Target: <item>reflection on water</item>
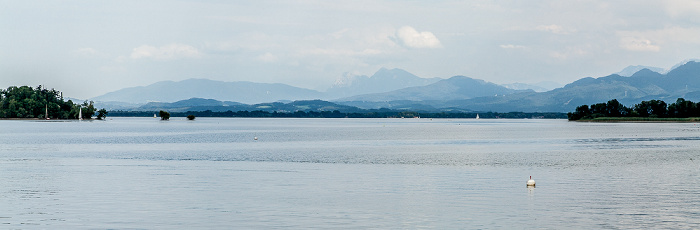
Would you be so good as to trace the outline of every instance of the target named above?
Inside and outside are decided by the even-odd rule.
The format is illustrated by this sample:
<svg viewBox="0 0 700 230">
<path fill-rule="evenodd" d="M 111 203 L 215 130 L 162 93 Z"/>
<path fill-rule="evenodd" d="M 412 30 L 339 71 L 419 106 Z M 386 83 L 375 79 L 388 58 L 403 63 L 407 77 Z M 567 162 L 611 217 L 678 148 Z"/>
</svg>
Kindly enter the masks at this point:
<svg viewBox="0 0 700 230">
<path fill-rule="evenodd" d="M 96 228 L 142 229 L 163 228 L 192 228 L 215 229 L 248 228 L 523 228 L 525 223 L 530 228 L 700 228 L 700 150 L 700 130 L 693 123 L 619 123 L 613 124 L 575 123 L 557 120 L 329 119 L 200 119 L 192 123 L 175 119 L 167 122 L 141 118 L 115 118 L 105 122 L 48 122 L 0 121 L 0 226 L 11 229 Z M 537 187 L 525 187 L 529 175 L 537 180 Z"/>
</svg>

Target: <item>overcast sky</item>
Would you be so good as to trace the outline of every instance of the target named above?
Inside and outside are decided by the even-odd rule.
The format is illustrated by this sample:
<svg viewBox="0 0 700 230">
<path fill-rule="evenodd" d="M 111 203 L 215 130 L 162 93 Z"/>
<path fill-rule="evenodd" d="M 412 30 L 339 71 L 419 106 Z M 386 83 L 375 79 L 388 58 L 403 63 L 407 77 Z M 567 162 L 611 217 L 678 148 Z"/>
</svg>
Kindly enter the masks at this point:
<svg viewBox="0 0 700 230">
<path fill-rule="evenodd" d="M 565 1 L 561 0 L 525 1 L 383 1 L 379 0 L 325 1 L 141 1 L 62 1 L 0 0 L 0 88 L 14 85 L 42 85 L 62 91 L 67 96 L 85 99 L 123 88 L 146 85 L 165 80 L 177 81 L 192 78 L 204 78 L 227 81 L 277 82 L 324 91 L 344 74 L 371 75 L 381 67 L 404 69 L 421 77 L 448 77 L 462 75 L 498 83 L 554 81 L 565 84 L 583 77 L 600 77 L 619 71 L 628 65 L 644 65 L 668 68 L 686 59 L 700 58 L 700 1 Z"/>
</svg>

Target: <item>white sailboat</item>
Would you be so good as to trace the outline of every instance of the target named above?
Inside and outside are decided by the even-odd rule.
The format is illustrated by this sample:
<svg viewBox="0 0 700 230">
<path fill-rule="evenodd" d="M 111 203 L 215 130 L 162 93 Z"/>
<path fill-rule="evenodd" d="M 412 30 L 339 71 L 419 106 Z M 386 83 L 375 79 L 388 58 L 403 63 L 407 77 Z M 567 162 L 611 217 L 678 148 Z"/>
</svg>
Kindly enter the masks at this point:
<svg viewBox="0 0 700 230">
<path fill-rule="evenodd" d="M 479 114 L 477 114 L 475 119 L 480 119 L 479 116 Z"/>
<path fill-rule="evenodd" d="M 83 120 L 82 115 L 82 107 L 80 107 L 78 119 L 81 120 Z"/>
</svg>

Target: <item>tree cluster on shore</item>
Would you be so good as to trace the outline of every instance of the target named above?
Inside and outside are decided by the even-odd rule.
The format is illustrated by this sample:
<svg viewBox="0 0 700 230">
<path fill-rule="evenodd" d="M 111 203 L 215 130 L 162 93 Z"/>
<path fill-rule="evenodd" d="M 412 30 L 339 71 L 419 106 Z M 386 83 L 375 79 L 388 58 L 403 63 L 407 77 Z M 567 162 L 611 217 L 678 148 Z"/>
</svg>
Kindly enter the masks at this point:
<svg viewBox="0 0 700 230">
<path fill-rule="evenodd" d="M 660 100 L 656 100 L 644 101 L 631 107 L 627 107 L 618 102 L 616 99 L 611 100 L 606 103 L 591 104 L 590 106 L 586 105 L 582 105 L 577 107 L 574 112 L 567 113 L 568 119 L 571 120 L 588 120 L 603 117 L 630 117 L 653 118 L 679 118 L 700 117 L 700 102 L 696 103 L 686 100 L 683 98 L 678 98 L 676 102 L 669 105 L 665 102 Z"/>
<path fill-rule="evenodd" d="M 477 113 L 448 113 L 444 112 L 438 113 L 430 113 L 403 111 L 369 111 L 364 113 L 358 112 L 341 112 L 337 110 L 331 111 L 313 111 L 277 112 L 275 111 L 271 112 L 258 110 L 252 111 L 239 111 L 235 112 L 231 111 L 217 112 L 207 110 L 205 111 L 171 112 L 172 116 L 177 117 L 184 117 L 190 115 L 198 117 L 257 117 L 298 118 L 415 118 L 419 117 L 426 118 L 475 118 Z M 564 113 L 534 113 L 514 112 L 506 113 L 487 112 L 483 113 L 478 113 L 480 118 L 534 118 L 557 119 L 567 118 Z M 113 116 L 134 117 L 144 117 L 151 116 L 155 112 L 145 111 L 109 111 Z"/>
<path fill-rule="evenodd" d="M 92 101 L 86 101 L 82 103 L 74 103 L 72 100 L 64 101 L 62 93 L 53 89 L 49 90 L 40 85 L 35 88 L 28 86 L 12 86 L 5 89 L 0 89 L 0 118 L 35 118 L 68 119 L 77 119 L 82 111 L 82 117 L 87 119 L 91 118 L 96 111 Z M 104 118 L 107 114 L 107 110 L 101 109 L 98 113 L 98 119 Z"/>
</svg>

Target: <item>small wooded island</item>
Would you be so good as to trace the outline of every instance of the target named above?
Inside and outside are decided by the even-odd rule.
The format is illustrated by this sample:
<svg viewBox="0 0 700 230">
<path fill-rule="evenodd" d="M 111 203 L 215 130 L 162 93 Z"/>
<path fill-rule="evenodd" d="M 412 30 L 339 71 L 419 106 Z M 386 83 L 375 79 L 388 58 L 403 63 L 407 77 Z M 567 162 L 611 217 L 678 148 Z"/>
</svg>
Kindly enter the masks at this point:
<svg viewBox="0 0 700 230">
<path fill-rule="evenodd" d="M 660 100 L 656 100 L 644 101 L 631 107 L 624 106 L 615 99 L 611 100 L 606 103 L 593 104 L 589 106 L 585 105 L 578 106 L 574 112 L 567 113 L 569 121 L 602 121 L 606 122 L 623 121 L 656 121 L 661 122 L 665 121 L 674 122 L 685 122 L 700 121 L 700 103 L 695 103 L 679 97 L 676 102 L 669 105 L 665 102 Z"/>
<path fill-rule="evenodd" d="M 85 119 L 89 119 L 95 114 L 96 110 L 92 101 L 75 104 L 72 100 L 64 101 L 62 93 L 53 89 L 49 90 L 40 85 L 35 88 L 28 86 L 12 86 L 5 89 L 0 89 L 0 118 L 13 118 L 66 119 L 77 119 L 81 117 Z M 102 109 L 97 112 L 97 119 L 103 119 L 107 114 L 106 109 Z"/>
</svg>

